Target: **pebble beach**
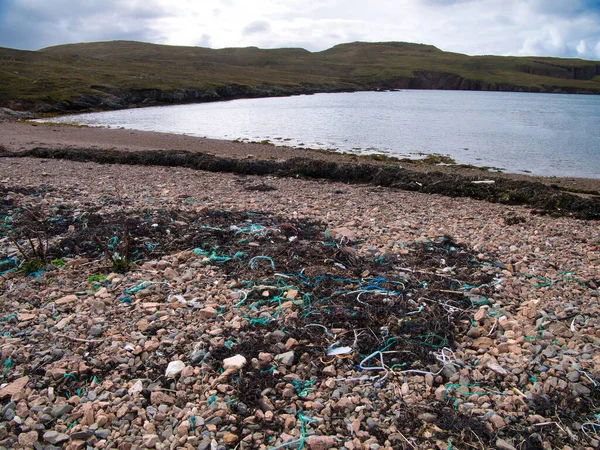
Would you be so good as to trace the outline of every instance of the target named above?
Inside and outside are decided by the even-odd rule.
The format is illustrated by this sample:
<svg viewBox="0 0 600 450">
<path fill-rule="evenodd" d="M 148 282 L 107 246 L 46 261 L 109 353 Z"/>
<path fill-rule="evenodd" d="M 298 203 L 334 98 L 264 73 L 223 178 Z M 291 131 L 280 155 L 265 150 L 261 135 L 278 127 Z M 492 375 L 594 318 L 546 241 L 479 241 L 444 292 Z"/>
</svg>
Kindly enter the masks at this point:
<svg viewBox="0 0 600 450">
<path fill-rule="evenodd" d="M 596 221 L 536 214 L 529 208 L 371 186 L 313 180 L 214 173 L 183 168 L 101 164 L 61 160 L 14 157 L 0 159 L 2 197 L 0 350 L 4 369 L 0 383 L 0 448 L 231 449 L 504 449 L 591 449 L 600 446 L 598 411 L 600 400 L 600 308 L 597 301 L 600 278 L 600 224 Z M 57 127 L 0 122 L 0 144 L 13 152 L 37 146 L 83 147 L 120 149 L 191 149 L 238 158 L 285 158 L 295 150 L 177 136 L 116 130 Z M 545 182 L 597 191 L 599 180 L 553 179 Z M 23 251 L 31 258 L 43 250 L 45 263 L 28 274 L 22 273 Z M 313 158 L 350 158 L 319 152 Z"/>
</svg>

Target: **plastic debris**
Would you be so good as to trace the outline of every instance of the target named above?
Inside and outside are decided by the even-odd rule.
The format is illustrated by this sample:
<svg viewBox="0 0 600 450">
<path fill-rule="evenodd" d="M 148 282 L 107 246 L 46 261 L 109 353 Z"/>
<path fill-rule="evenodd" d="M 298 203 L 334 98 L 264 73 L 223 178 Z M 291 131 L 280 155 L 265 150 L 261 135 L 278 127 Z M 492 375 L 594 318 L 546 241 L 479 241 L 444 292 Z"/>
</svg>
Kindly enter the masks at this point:
<svg viewBox="0 0 600 450">
<path fill-rule="evenodd" d="M 352 353 L 352 348 L 347 346 L 342 347 L 332 348 L 331 348 L 327 350 L 327 355 L 330 356 L 342 355 Z"/>
</svg>

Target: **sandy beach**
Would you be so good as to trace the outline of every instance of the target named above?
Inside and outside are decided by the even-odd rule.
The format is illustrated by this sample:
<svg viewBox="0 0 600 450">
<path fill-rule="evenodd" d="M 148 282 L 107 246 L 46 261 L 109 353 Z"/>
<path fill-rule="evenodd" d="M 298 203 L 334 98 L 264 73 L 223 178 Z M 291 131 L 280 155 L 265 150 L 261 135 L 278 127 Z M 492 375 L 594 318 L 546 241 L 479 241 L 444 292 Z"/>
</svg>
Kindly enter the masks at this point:
<svg viewBox="0 0 600 450">
<path fill-rule="evenodd" d="M 592 449 L 600 445 L 596 415 L 600 394 L 600 308 L 597 301 L 600 278 L 600 222 L 536 214 L 530 208 L 366 185 L 282 177 L 213 173 L 185 168 L 108 164 L 22 157 L 0 158 L 1 212 L 5 226 L 2 237 L 0 348 L 5 366 L 0 397 L 6 400 L 0 430 L 0 447 L 27 448 L 39 439 L 47 448 L 268 449 L 290 448 L 329 449 Z M 283 160 L 298 156 L 328 161 L 354 162 L 357 157 L 156 133 L 0 122 L 0 144 L 13 153 L 37 147 L 133 150 L 185 150 L 242 159 Z M 536 178 L 540 182 L 586 191 L 600 191 L 600 180 Z M 415 164 L 410 169 L 466 175 L 482 171 Z M 47 261 L 27 276 L 21 267 L 43 249 Z M 523 175 L 493 174 L 504 179 L 532 179 Z M 117 273 L 124 255 L 128 255 L 128 271 Z M 19 256 L 17 241 L 28 257 Z"/>
</svg>

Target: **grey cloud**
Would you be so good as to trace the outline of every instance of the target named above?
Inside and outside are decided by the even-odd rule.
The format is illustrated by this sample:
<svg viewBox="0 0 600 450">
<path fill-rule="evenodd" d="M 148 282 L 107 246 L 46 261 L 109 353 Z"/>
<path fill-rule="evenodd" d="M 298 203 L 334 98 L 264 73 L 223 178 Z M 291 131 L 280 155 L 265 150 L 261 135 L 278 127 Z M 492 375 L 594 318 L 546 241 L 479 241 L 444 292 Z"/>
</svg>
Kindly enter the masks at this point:
<svg viewBox="0 0 600 450">
<path fill-rule="evenodd" d="M 104 40 L 116 40 L 120 39 L 159 42 L 163 37 L 152 27 L 154 20 L 169 14 L 158 3 L 152 0 L 143 2 L 136 0 L 123 1 L 115 0 L 106 0 L 102 2 L 74 2 L 65 0 L 22 2 L 15 0 L 3 1 L 3 6 L 0 12 L 0 46 L 27 49 L 35 49 L 65 43 Z"/>
<path fill-rule="evenodd" d="M 269 22 L 264 20 L 259 20 L 250 23 L 243 28 L 242 34 L 246 36 L 250 35 L 266 33 L 270 31 L 271 27 Z"/>
</svg>

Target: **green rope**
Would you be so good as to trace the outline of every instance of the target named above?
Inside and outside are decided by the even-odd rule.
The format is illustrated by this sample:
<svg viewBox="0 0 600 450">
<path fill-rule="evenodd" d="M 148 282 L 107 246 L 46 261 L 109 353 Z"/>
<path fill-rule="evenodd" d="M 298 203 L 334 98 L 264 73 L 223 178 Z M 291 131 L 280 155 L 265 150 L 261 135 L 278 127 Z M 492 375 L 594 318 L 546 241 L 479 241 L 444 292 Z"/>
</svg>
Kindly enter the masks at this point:
<svg viewBox="0 0 600 450">
<path fill-rule="evenodd" d="M 415 340 L 420 342 L 424 345 L 437 349 L 445 347 L 447 342 L 445 338 L 436 334 L 431 333 L 427 334 L 415 336 L 408 338 L 410 340 Z M 435 340 L 439 341 L 436 344 Z"/>
<path fill-rule="evenodd" d="M 295 389 L 297 394 L 301 397 L 305 396 L 306 395 L 314 389 L 312 387 L 313 383 L 317 380 L 314 378 L 312 379 L 307 381 L 303 381 L 293 380 L 291 382 Z"/>
<path fill-rule="evenodd" d="M 8 372 L 12 366 L 12 361 L 9 359 L 8 359 L 4 361 L 5 370 L 4 368 L 3 376 L 6 376 Z"/>
</svg>

